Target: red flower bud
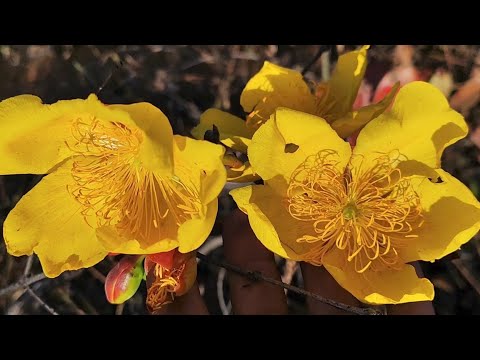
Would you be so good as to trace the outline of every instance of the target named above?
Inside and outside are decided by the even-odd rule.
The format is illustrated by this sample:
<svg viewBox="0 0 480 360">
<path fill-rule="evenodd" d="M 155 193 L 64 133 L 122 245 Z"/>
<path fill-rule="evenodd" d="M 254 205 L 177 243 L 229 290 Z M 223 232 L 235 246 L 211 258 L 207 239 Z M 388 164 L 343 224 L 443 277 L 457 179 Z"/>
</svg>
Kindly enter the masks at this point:
<svg viewBox="0 0 480 360">
<path fill-rule="evenodd" d="M 111 269 L 106 278 L 105 285 L 105 291 L 107 299 L 111 304 L 119 304 L 124 302 L 133 296 L 138 289 L 144 276 L 144 271 L 142 263 L 144 256 L 135 255 L 135 256 L 128 255 L 124 257 Z"/>
</svg>

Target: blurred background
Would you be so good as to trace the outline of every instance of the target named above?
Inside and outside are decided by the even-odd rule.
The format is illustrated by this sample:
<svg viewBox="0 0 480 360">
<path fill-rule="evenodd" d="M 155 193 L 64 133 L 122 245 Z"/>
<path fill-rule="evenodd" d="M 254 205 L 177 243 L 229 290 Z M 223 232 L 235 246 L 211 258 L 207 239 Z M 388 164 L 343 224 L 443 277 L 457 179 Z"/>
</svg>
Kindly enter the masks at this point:
<svg viewBox="0 0 480 360">
<path fill-rule="evenodd" d="M 261 68 L 265 60 L 304 72 L 306 80 L 317 83 L 328 78 L 339 54 L 356 49 L 360 45 L 337 45 L 318 57 L 319 45 L 191 45 L 118 45 L 112 46 L 72 45 L 39 46 L 35 45 L 0 46 L 0 100 L 20 94 L 35 94 L 47 104 L 61 99 L 84 98 L 95 92 L 104 103 L 127 103 L 147 101 L 160 108 L 169 118 L 175 133 L 185 135 L 197 124 L 201 113 L 212 106 L 245 117 L 239 99 L 245 83 Z M 429 81 L 440 89 L 448 98 L 452 107 L 463 114 L 470 128 L 469 136 L 445 150 L 442 167 L 466 184 L 479 199 L 480 192 L 480 45 L 391 45 L 387 46 L 372 46 L 368 54 L 369 64 L 354 107 L 358 107 L 381 100 L 396 81 L 400 81 L 402 85 L 415 80 Z M 42 273 L 38 259 L 17 258 L 6 254 L 3 238 L 0 242 L 0 314 L 147 314 L 144 303 L 146 291 L 144 282 L 134 297 L 122 305 L 112 305 L 107 302 L 103 289 L 105 276 L 115 263 L 115 258 L 108 257 L 93 268 L 64 273 L 59 278 L 42 280 L 31 284 L 31 292 L 20 286 L 10 286 L 18 283 L 27 272 L 32 275 Z M 434 304 L 437 314 L 480 314 L 480 239 L 478 235 L 455 253 L 437 262 L 422 264 L 425 274 L 434 284 L 436 293 Z M 212 314 L 229 314 L 231 310 L 225 270 L 200 262 L 198 277 L 201 291 Z M 40 180 L 42 176 L 32 175 L 0 176 L 0 226 L 18 200 Z M 225 189 L 220 199 L 220 209 L 212 234 L 199 251 L 217 260 L 222 260 L 222 242 L 221 233 L 223 217 L 235 206 Z M 277 260 L 285 281 L 302 287 L 302 278 L 294 263 Z M 304 314 L 304 298 L 296 294 L 288 293 L 291 314 Z"/>
</svg>

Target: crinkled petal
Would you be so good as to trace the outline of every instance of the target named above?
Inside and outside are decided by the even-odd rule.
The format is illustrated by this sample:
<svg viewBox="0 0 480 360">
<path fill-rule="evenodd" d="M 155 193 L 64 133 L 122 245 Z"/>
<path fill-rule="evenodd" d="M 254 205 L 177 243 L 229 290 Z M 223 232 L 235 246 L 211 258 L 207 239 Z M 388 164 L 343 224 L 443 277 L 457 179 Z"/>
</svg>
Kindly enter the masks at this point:
<svg viewBox="0 0 480 360">
<path fill-rule="evenodd" d="M 348 52 L 339 57 L 331 78 L 327 83 L 322 85 L 328 89 L 323 97 L 320 98 L 319 108 L 320 110 L 319 116 L 325 117 L 329 122 L 345 115 L 351 111 L 366 70 L 367 60 L 367 51 L 370 46 L 363 46 L 360 50 Z"/>
<path fill-rule="evenodd" d="M 30 191 L 20 199 L 5 221 L 3 233 L 8 252 L 16 256 L 38 254 L 43 270 L 48 277 L 55 277 L 66 270 L 75 270 L 92 266 L 102 260 L 109 253 L 97 239 L 94 228 L 96 224 L 95 219 L 87 218 L 82 215 L 82 207 L 67 190 L 67 185 L 72 185 L 71 161 L 67 161 L 55 171 L 45 177 Z"/>
<path fill-rule="evenodd" d="M 294 219 L 288 212 L 281 198 L 273 189 L 268 186 L 262 185 L 251 185 L 232 190 L 230 193 L 237 204 L 240 210 L 248 215 L 250 225 L 258 239 L 271 251 L 283 257 L 301 261 L 302 255 L 309 250 L 311 244 L 302 243 L 295 241 L 305 235 L 314 235 L 312 223 L 302 222 Z"/>
<path fill-rule="evenodd" d="M 316 101 L 314 96 L 308 86 L 303 79 L 303 76 L 297 71 L 282 67 L 266 61 L 258 73 L 251 78 L 246 85 L 240 97 L 240 102 L 245 112 L 251 112 L 255 110 L 251 115 L 253 124 L 265 122 L 277 107 L 284 107 L 314 114 Z"/>
<path fill-rule="evenodd" d="M 200 200 L 203 204 L 207 204 L 214 200 L 220 193 L 226 182 L 226 171 L 222 161 L 225 150 L 221 145 L 217 145 L 203 140 L 197 140 L 178 135 L 174 136 L 175 145 L 174 149 L 175 167 L 175 174 L 186 184 L 192 184 L 199 192 Z"/>
<path fill-rule="evenodd" d="M 331 124 L 333 129 L 337 132 L 340 137 L 345 138 L 350 136 L 362 128 L 373 119 L 377 117 L 384 112 L 391 105 L 400 85 L 398 83 L 383 100 L 375 104 L 372 104 L 361 108 L 357 111 L 349 112 L 347 115 L 336 120 Z"/>
<path fill-rule="evenodd" d="M 419 196 L 424 213 L 425 222 L 418 233 L 419 237 L 412 240 L 408 247 L 399 249 L 401 257 L 407 262 L 417 260 L 433 261 L 441 258 L 457 250 L 474 236 L 480 229 L 480 204 L 470 190 L 461 182 L 443 170 L 437 168 L 436 172 L 441 179 L 434 179 L 435 183 L 424 177 L 413 177 L 410 182 Z"/>
<path fill-rule="evenodd" d="M 43 174 L 48 173 L 58 164 L 67 158 L 75 154 L 70 147 L 78 141 L 74 136 L 73 124 L 78 121 L 83 121 L 89 123 L 96 118 L 107 121 L 116 121 L 129 126 L 135 126 L 127 113 L 111 109 L 100 102 L 96 96 L 92 94 L 87 99 L 63 100 L 50 105 L 42 103 L 41 99 L 32 95 L 22 95 L 10 98 L 0 102 L 0 156 L 2 160 L 0 164 L 0 174 L 20 174 L 24 173 Z"/>
<path fill-rule="evenodd" d="M 324 150 L 328 150 L 337 153 L 339 162 L 338 169 L 342 172 L 348 162 L 351 154 L 351 148 L 349 144 L 340 138 L 326 121 L 316 116 L 297 111 L 284 108 L 279 108 L 265 124 L 255 133 L 248 151 L 249 159 L 254 171 L 263 179 L 267 181 L 279 176 L 288 184 L 292 172 L 309 156 Z"/>
<path fill-rule="evenodd" d="M 344 251 L 335 248 L 324 256 L 324 265 L 327 270 L 341 286 L 362 302 L 372 304 L 398 304 L 403 303 L 433 300 L 434 296 L 434 289 L 432 283 L 427 279 L 418 277 L 413 266 L 407 265 L 398 270 L 389 270 L 376 272 L 368 270 L 361 274 L 356 272 L 352 262 L 348 262 Z"/>
<path fill-rule="evenodd" d="M 195 218 L 187 221 L 180 226 L 178 233 L 179 251 L 185 253 L 195 250 L 203 244 L 212 231 L 215 221 L 218 209 L 218 200 L 216 198 L 207 205 L 207 209 L 205 214 L 199 218 Z"/>
<path fill-rule="evenodd" d="M 134 239 L 126 237 L 119 233 L 115 226 L 105 226 L 98 228 L 96 232 L 98 239 L 109 252 L 123 254 L 153 254 L 159 252 L 166 252 L 178 247 L 179 244 L 177 239 L 168 238 L 160 238 L 155 241 L 151 241 L 147 242 L 143 240 Z M 175 226 L 174 230 L 165 232 L 177 234 L 178 230 L 178 226 Z M 169 226 L 174 226 L 173 224 Z"/>
<path fill-rule="evenodd" d="M 353 162 L 363 163 L 367 169 L 380 154 L 400 154 L 404 158 L 422 163 L 432 168 L 439 168 L 441 155 L 446 147 L 466 136 L 468 128 L 462 116 L 450 108 L 448 102 L 442 93 L 432 85 L 424 82 L 412 82 L 401 88 L 390 111 L 384 113 L 368 123 L 359 134 L 356 145 L 353 151 Z"/>
</svg>

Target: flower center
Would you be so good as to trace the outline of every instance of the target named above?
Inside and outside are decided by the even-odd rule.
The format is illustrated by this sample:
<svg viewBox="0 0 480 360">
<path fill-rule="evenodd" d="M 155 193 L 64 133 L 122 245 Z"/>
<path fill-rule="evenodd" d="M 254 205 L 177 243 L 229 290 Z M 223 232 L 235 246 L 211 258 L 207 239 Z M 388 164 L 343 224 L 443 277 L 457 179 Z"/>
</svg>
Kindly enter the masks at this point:
<svg viewBox="0 0 480 360">
<path fill-rule="evenodd" d="M 343 212 L 343 216 L 347 221 L 349 220 L 353 220 L 356 216 L 358 212 L 358 210 L 355 204 L 353 203 L 348 203 L 344 208 L 342 214 Z"/>
<path fill-rule="evenodd" d="M 323 151 L 306 159 L 292 174 L 287 193 L 288 210 L 291 216 L 297 220 L 311 222 L 313 230 L 311 234 L 302 236 L 296 241 L 312 243 L 311 249 L 305 256 L 305 260 L 317 265 L 322 265 L 324 255 L 335 247 L 345 252 L 347 261 L 354 262 L 355 271 L 361 273 L 370 268 L 375 271 L 398 267 L 401 263 L 399 256 L 398 249 L 407 245 L 417 237 L 415 232 L 424 223 L 419 198 L 407 178 L 402 178 L 400 171 L 387 155 L 378 158 L 370 169 L 354 168 L 350 165 L 344 172 L 338 170 L 338 155 L 330 151 Z"/>
<path fill-rule="evenodd" d="M 154 314 L 161 309 L 163 305 L 173 302 L 176 290 L 178 289 L 180 278 L 184 270 L 186 265 L 182 264 L 179 268 L 175 268 L 171 271 L 167 269 L 159 264 L 156 264 L 154 268 L 154 277 L 155 279 L 148 289 L 147 293 L 146 304 L 149 311 Z"/>
<path fill-rule="evenodd" d="M 93 118 L 87 120 L 80 118 L 73 123 L 72 134 L 75 141 L 68 145 L 77 155 L 74 159 L 72 170 L 74 184 L 67 189 L 83 207 L 82 213 L 86 219 L 93 215 L 97 218 L 97 227 L 114 225 L 121 235 L 143 241 L 148 245 L 165 237 L 174 236 L 177 226 L 198 214 L 200 207 L 199 195 L 193 184 L 186 185 L 176 176 L 165 177 L 145 169 L 139 161 L 137 155 L 143 139 L 142 133 L 136 129 L 131 129 L 120 123 L 103 121 Z"/>
</svg>

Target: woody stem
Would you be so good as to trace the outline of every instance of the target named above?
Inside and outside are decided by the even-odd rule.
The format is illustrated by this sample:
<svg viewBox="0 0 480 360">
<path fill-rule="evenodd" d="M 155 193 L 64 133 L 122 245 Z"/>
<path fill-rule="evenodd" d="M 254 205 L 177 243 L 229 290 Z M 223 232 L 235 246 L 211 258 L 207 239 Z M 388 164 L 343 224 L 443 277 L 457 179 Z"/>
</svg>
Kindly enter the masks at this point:
<svg viewBox="0 0 480 360">
<path fill-rule="evenodd" d="M 196 256 L 199 259 L 215 266 L 220 267 L 245 277 L 254 282 L 259 281 L 263 281 L 283 288 L 288 290 L 311 298 L 339 309 L 359 315 L 382 315 L 382 313 L 375 309 L 371 308 L 361 308 L 345 304 L 328 299 L 316 294 L 286 283 L 274 279 L 266 276 L 258 271 L 253 271 L 245 270 L 237 266 L 224 262 L 212 259 L 201 253 L 197 252 Z"/>
</svg>

